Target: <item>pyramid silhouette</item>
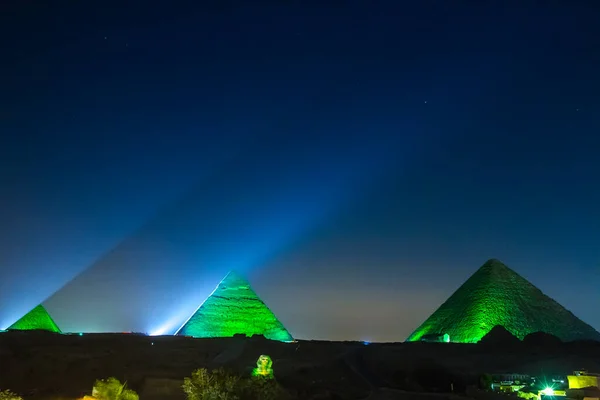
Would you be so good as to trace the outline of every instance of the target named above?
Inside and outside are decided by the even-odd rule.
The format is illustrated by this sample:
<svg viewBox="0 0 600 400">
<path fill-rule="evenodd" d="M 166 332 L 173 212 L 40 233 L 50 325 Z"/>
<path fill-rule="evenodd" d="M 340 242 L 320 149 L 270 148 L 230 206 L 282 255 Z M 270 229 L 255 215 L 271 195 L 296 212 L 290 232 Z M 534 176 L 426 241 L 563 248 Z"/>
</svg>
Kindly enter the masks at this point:
<svg viewBox="0 0 600 400">
<path fill-rule="evenodd" d="M 499 261 L 493 259 L 488 261 L 477 271 L 455 292 L 414 332 L 410 335 L 407 341 L 417 341 L 448 334 L 450 342 L 469 343 L 476 343 L 496 325 L 500 325 L 520 339 L 533 332 L 545 332 L 556 336 L 564 341 L 591 339 L 600 341 L 600 333 L 574 315 L 522 277 Z"/>
<path fill-rule="evenodd" d="M 237 334 L 245 334 L 246 336 L 263 335 L 268 339 L 282 341 L 290 341 L 294 339 L 272 312 L 252 289 L 248 281 L 234 272 L 230 272 L 219 284 L 213 292 L 180 329 L 175 334 L 180 335 L 206 338 L 211 337 L 231 337 Z"/>
<path fill-rule="evenodd" d="M 45 330 L 57 333 L 62 333 L 47 311 L 42 305 L 38 305 L 9 327 L 8 330 Z"/>
</svg>

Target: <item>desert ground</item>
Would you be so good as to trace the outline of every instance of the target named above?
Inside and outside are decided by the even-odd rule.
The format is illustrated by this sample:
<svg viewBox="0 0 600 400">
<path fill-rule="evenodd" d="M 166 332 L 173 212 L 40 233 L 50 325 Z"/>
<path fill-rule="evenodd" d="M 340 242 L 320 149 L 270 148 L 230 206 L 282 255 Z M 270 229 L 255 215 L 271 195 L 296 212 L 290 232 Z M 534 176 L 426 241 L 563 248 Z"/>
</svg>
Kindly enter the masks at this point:
<svg viewBox="0 0 600 400">
<path fill-rule="evenodd" d="M 260 337 L 247 338 L 243 337 L 211 339 L 169 336 L 154 337 L 134 334 L 100 334 L 64 335 L 38 331 L 13 331 L 0 333 L 0 389 L 9 389 L 28 399 L 76 399 L 90 393 L 95 380 L 114 376 L 139 393 L 141 400 L 168 399 L 186 399 L 181 387 L 183 379 L 199 368 L 215 369 L 221 367 L 249 376 L 261 353 L 272 357 L 275 378 L 280 385 L 300 399 L 411 399 L 434 400 L 439 398 L 476 397 L 473 391 L 482 373 L 523 373 L 533 375 L 565 375 L 579 369 L 600 372 L 600 342 L 541 343 L 482 343 L 478 344 L 416 343 L 365 344 L 361 342 L 298 341 L 293 343 L 274 342 Z"/>
</svg>

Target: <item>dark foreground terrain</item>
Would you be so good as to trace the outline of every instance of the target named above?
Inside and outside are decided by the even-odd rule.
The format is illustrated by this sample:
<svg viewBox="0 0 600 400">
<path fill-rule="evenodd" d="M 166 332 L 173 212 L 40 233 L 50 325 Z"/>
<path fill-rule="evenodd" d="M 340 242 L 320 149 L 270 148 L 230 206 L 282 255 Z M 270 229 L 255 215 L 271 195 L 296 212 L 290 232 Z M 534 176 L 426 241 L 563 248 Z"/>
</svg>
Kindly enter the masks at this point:
<svg viewBox="0 0 600 400">
<path fill-rule="evenodd" d="M 13 331 L 0 333 L 0 389 L 9 389 L 29 399 L 74 399 L 90 393 L 95 379 L 114 376 L 139 393 L 141 399 L 184 399 L 180 383 L 194 370 L 202 367 L 210 369 L 223 367 L 249 376 L 259 356 L 264 353 L 272 358 L 275 377 L 286 390 L 302 399 L 446 399 L 457 396 L 464 396 L 469 386 L 476 387 L 482 373 L 522 373 L 534 375 L 568 374 L 577 369 L 600 371 L 600 342 L 527 344 L 523 343 L 466 345 L 442 343 L 421 343 L 365 344 L 357 342 L 331 342 L 301 341 L 294 343 L 273 342 L 260 337 L 249 338 L 199 339 L 169 336 L 157 337 L 129 334 L 105 334 L 63 335 L 44 332 Z M 468 396 L 477 397 L 471 389 Z"/>
</svg>

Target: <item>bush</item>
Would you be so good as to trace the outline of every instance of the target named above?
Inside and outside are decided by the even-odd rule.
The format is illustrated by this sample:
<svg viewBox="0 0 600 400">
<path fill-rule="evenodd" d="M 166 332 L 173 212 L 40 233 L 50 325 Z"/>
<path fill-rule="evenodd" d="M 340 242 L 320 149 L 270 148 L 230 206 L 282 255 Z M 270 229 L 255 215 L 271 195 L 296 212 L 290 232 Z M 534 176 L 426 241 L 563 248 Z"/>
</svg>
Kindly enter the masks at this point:
<svg viewBox="0 0 600 400">
<path fill-rule="evenodd" d="M 186 377 L 182 387 L 187 396 L 188 400 L 237 400 L 236 387 L 240 378 L 227 373 L 222 369 L 215 370 L 210 374 L 206 369 L 202 368 L 193 372 L 191 377 Z"/>
<path fill-rule="evenodd" d="M 254 376 L 250 378 L 241 378 L 222 369 L 214 370 L 210 372 L 203 368 L 193 372 L 191 377 L 186 377 L 182 387 L 187 396 L 187 400 L 278 400 L 288 398 L 287 394 L 277 383 L 274 379 L 268 377 L 258 376 Z"/>
<path fill-rule="evenodd" d="M 126 388 L 126 383 L 121 384 L 119 380 L 113 377 L 111 377 L 104 380 L 97 380 L 93 389 L 93 397 L 99 400 L 138 400 L 139 398 L 138 394 L 134 391 Z"/>
<path fill-rule="evenodd" d="M 23 400 L 22 397 L 14 393 L 9 390 L 0 390 L 0 400 Z"/>
<path fill-rule="evenodd" d="M 128 389 L 124 389 L 120 395 L 119 394 L 118 400 L 139 400 L 139 396 L 138 395 L 135 391 Z"/>
<path fill-rule="evenodd" d="M 240 398 L 251 400 L 274 400 L 287 399 L 289 396 L 273 378 L 268 376 L 254 376 L 250 378 L 242 381 Z"/>
</svg>

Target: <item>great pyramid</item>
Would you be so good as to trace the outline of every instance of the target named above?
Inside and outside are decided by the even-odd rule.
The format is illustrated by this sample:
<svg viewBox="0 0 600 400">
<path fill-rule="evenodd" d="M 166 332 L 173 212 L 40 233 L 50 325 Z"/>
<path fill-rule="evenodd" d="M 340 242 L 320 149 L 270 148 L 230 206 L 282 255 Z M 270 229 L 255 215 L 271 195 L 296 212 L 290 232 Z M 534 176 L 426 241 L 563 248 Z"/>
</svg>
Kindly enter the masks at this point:
<svg viewBox="0 0 600 400">
<path fill-rule="evenodd" d="M 496 325 L 500 325 L 520 339 L 533 332 L 545 332 L 553 335 L 564 341 L 570 341 L 588 339 L 600 341 L 600 333 L 574 315 L 522 277 L 499 261 L 491 258 L 477 271 L 455 292 L 414 332 L 410 335 L 407 341 L 418 341 L 425 337 L 449 335 L 450 342 L 467 343 L 476 343 Z"/>
<path fill-rule="evenodd" d="M 10 330 L 45 330 L 57 333 L 62 333 L 45 308 L 40 304 L 26 314 L 7 329 Z"/>
<path fill-rule="evenodd" d="M 219 284 L 213 292 L 181 328 L 177 331 L 177 335 L 200 337 L 231 337 L 237 334 L 245 334 L 246 336 L 263 335 L 268 339 L 280 341 L 293 341 L 293 338 L 272 312 L 256 294 L 246 279 L 234 272 L 230 272 Z"/>
</svg>

